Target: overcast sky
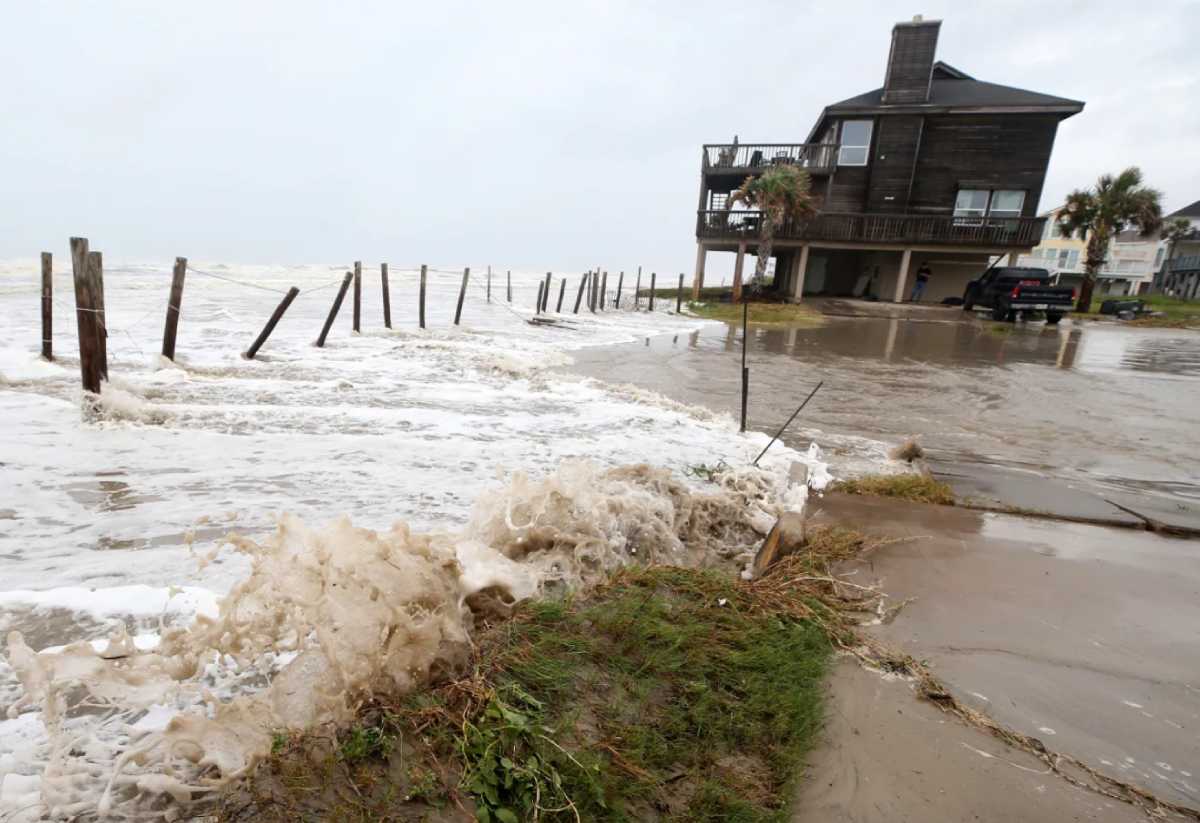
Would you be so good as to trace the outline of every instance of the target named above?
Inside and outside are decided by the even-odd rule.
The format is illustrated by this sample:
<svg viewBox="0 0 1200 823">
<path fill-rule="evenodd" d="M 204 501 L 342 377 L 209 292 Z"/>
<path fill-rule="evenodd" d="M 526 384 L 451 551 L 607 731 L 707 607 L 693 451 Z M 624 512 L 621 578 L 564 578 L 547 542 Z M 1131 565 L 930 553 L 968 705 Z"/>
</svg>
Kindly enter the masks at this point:
<svg viewBox="0 0 1200 823">
<path fill-rule="evenodd" d="M 944 20 L 937 56 L 978 78 L 1087 101 L 1086 110 L 1060 126 L 1041 209 L 1104 172 L 1138 163 L 1172 210 L 1200 198 L 1200 2 L 1061 2 L 756 2 L 426 2 L 87 2 L 0 0 L 5 45 L 0 60 L 0 257 L 31 257 L 44 248 L 65 253 L 67 237 L 78 233 L 119 261 L 171 257 L 252 262 L 430 261 L 557 269 L 653 267 L 660 271 L 691 271 L 702 142 L 803 141 L 823 105 L 881 86 L 892 24 L 918 13 Z"/>
</svg>

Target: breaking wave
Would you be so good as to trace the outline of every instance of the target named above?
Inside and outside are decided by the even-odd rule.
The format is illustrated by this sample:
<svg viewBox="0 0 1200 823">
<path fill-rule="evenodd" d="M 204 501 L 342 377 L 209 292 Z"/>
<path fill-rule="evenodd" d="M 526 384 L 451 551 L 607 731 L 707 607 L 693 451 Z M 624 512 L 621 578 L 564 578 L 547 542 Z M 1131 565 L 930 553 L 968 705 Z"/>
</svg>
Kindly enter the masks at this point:
<svg viewBox="0 0 1200 823">
<path fill-rule="evenodd" d="M 107 640 L 35 652 L 15 630 L 7 637 L 7 660 L 21 686 L 18 699 L 6 711 L 10 718 L 40 717 L 47 735 L 33 752 L 40 775 L 9 773 L 0 787 L 0 810 L 15 820 L 72 817 L 174 821 L 246 772 L 270 751 L 273 733 L 347 720 L 365 695 L 408 692 L 465 663 L 474 616 L 543 593 L 587 585 L 632 562 L 685 565 L 744 564 L 780 512 L 803 507 L 810 486 L 821 489 L 829 478 L 815 445 L 806 456 L 808 483 L 792 484 L 781 460 L 771 468 L 721 468 L 702 486 L 646 464 L 604 469 L 590 462 L 569 462 L 542 479 L 516 474 L 507 487 L 480 496 L 462 532 L 415 533 L 403 521 L 382 532 L 355 527 L 346 516 L 320 529 L 285 514 L 267 540 L 232 535 L 227 539 L 251 562 L 250 572 L 220 603 L 216 614 L 199 614 L 191 625 L 159 629 L 157 641 L 130 637 L 123 626 Z"/>
</svg>

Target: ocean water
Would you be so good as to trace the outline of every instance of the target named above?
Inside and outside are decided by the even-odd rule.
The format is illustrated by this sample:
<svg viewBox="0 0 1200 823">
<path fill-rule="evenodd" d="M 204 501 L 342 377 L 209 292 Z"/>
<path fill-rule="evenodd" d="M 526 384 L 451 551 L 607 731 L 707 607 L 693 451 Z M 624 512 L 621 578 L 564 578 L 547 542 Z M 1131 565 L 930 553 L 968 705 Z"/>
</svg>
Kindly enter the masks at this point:
<svg viewBox="0 0 1200 823">
<path fill-rule="evenodd" d="M 452 325 L 462 272 L 443 267 L 428 274 L 427 329 L 418 328 L 416 267 L 395 264 L 389 272 L 393 329 L 384 329 L 378 264 L 364 265 L 362 333 L 353 333 L 349 294 L 324 348 L 313 346 L 346 266 L 252 266 L 197 262 L 186 277 L 175 362 L 160 357 L 171 263 L 106 263 L 105 294 L 110 376 L 96 413 L 86 412 L 80 382 L 71 275 L 63 255 L 54 272 L 54 363 L 40 360 L 40 288 L 36 261 L 0 262 L 0 629 L 9 635 L 7 659 L 0 666 L 0 773 L 0 810 L 34 819 L 49 812 L 163 817 L 197 777 L 196 766 L 174 762 L 180 748 L 218 758 L 225 777 L 261 747 L 263 739 L 212 742 L 224 712 L 257 717 L 264 729 L 281 717 L 334 718 L 342 707 L 328 695 L 285 707 L 272 702 L 268 680 L 339 678 L 347 689 L 389 672 L 399 686 L 459 638 L 466 595 L 499 587 L 510 597 L 526 596 L 551 579 L 572 585 L 637 556 L 707 562 L 675 536 L 686 518 L 722 516 L 704 524 L 744 551 L 780 508 L 802 506 L 805 494 L 786 479 L 793 461 L 806 462 L 813 478 L 825 478 L 821 455 L 774 446 L 758 472 L 744 468 L 769 440 L 762 433 L 739 434 L 731 417 L 566 371 L 575 351 L 700 329 L 703 321 L 673 314 L 674 301 L 659 301 L 655 312 L 629 310 L 633 277 L 626 277 L 622 310 L 571 313 L 580 273 L 568 273 L 564 313 L 552 324 L 531 324 L 540 273 L 512 272 L 513 303 L 505 301 L 505 274 L 493 274 L 490 303 L 483 273 L 473 270 L 459 326 Z M 424 642 L 360 671 L 346 662 L 357 657 L 322 628 L 343 619 L 364 631 L 435 632 Z M 242 356 L 288 287 L 302 291 L 255 360 Z M 82 684 L 111 711 L 105 716 L 53 709 L 69 686 Z M 383 585 L 397 607 L 364 614 L 327 595 L 331 587 L 372 600 Z M 239 613 L 293 622 L 290 633 L 248 633 Z M 135 744 L 154 752 L 134 780 L 120 770 Z M 436 627 L 401 605 L 445 603 Z M 729 467 L 716 488 L 691 471 L 699 465 Z M 144 668 L 136 689 L 127 672 L 132 660 Z M 254 653 L 228 654 L 231 635 Z M 556 304 L 561 275 L 554 275 L 550 303 Z M 402 560 L 406 573 L 385 584 Z M 86 767 L 70 756 L 85 748 Z"/>
</svg>

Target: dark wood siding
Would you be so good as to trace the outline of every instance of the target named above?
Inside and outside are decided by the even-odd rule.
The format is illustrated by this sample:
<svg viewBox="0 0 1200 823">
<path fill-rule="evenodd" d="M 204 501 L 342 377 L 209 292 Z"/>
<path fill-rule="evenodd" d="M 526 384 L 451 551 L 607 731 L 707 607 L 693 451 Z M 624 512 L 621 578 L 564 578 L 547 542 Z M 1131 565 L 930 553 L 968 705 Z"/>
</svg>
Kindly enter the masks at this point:
<svg viewBox="0 0 1200 823">
<path fill-rule="evenodd" d="M 957 191 L 960 187 L 1020 189 L 1026 191 L 1022 216 L 1035 216 L 1059 120 L 1056 114 L 955 115 L 931 115 L 926 117 L 909 207 L 909 212 L 945 214 L 953 211 Z"/>
<path fill-rule="evenodd" d="M 831 176 L 823 209 L 827 211 L 863 213 L 867 202 L 867 194 L 871 179 L 871 168 L 878 138 L 878 119 L 867 117 L 848 117 L 849 120 L 872 120 L 871 144 L 867 154 L 868 162 L 867 166 L 836 166 Z M 839 128 L 840 133 L 840 121 L 835 121 Z"/>
<path fill-rule="evenodd" d="M 898 115 L 877 118 L 874 154 L 871 160 L 870 183 L 866 198 L 866 211 L 872 213 L 905 213 L 908 207 L 908 196 L 918 142 L 920 138 L 922 116 Z"/>
<path fill-rule="evenodd" d="M 824 207 L 826 211 L 863 213 L 869 180 L 869 166 L 865 167 L 844 166 L 838 168 L 832 178 L 830 190 Z"/>
</svg>

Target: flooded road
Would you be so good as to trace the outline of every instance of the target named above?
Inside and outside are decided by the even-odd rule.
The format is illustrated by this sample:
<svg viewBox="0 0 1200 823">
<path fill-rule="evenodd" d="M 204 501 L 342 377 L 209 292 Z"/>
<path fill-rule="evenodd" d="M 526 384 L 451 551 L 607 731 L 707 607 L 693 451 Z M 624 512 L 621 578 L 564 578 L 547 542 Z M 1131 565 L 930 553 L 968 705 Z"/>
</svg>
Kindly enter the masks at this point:
<svg viewBox="0 0 1200 823">
<path fill-rule="evenodd" d="M 750 368 L 749 427 L 774 432 L 820 379 L 826 384 L 783 438 L 790 445 L 801 448 L 814 439 L 831 449 L 835 472 L 873 468 L 888 445 L 916 435 L 933 461 L 948 464 L 983 464 L 1059 478 L 1104 492 L 1144 494 L 1193 503 L 1200 500 L 1199 431 L 1193 422 L 1200 397 L 1200 333 L 1179 330 L 1130 328 L 1106 323 L 1052 327 L 1039 323 L 1005 325 L 958 318 L 924 323 L 894 319 L 828 317 L 819 328 L 751 328 L 747 361 Z M 739 404 L 741 328 L 714 323 L 693 333 L 580 353 L 574 369 L 609 382 L 625 382 L 737 416 Z"/>
</svg>

